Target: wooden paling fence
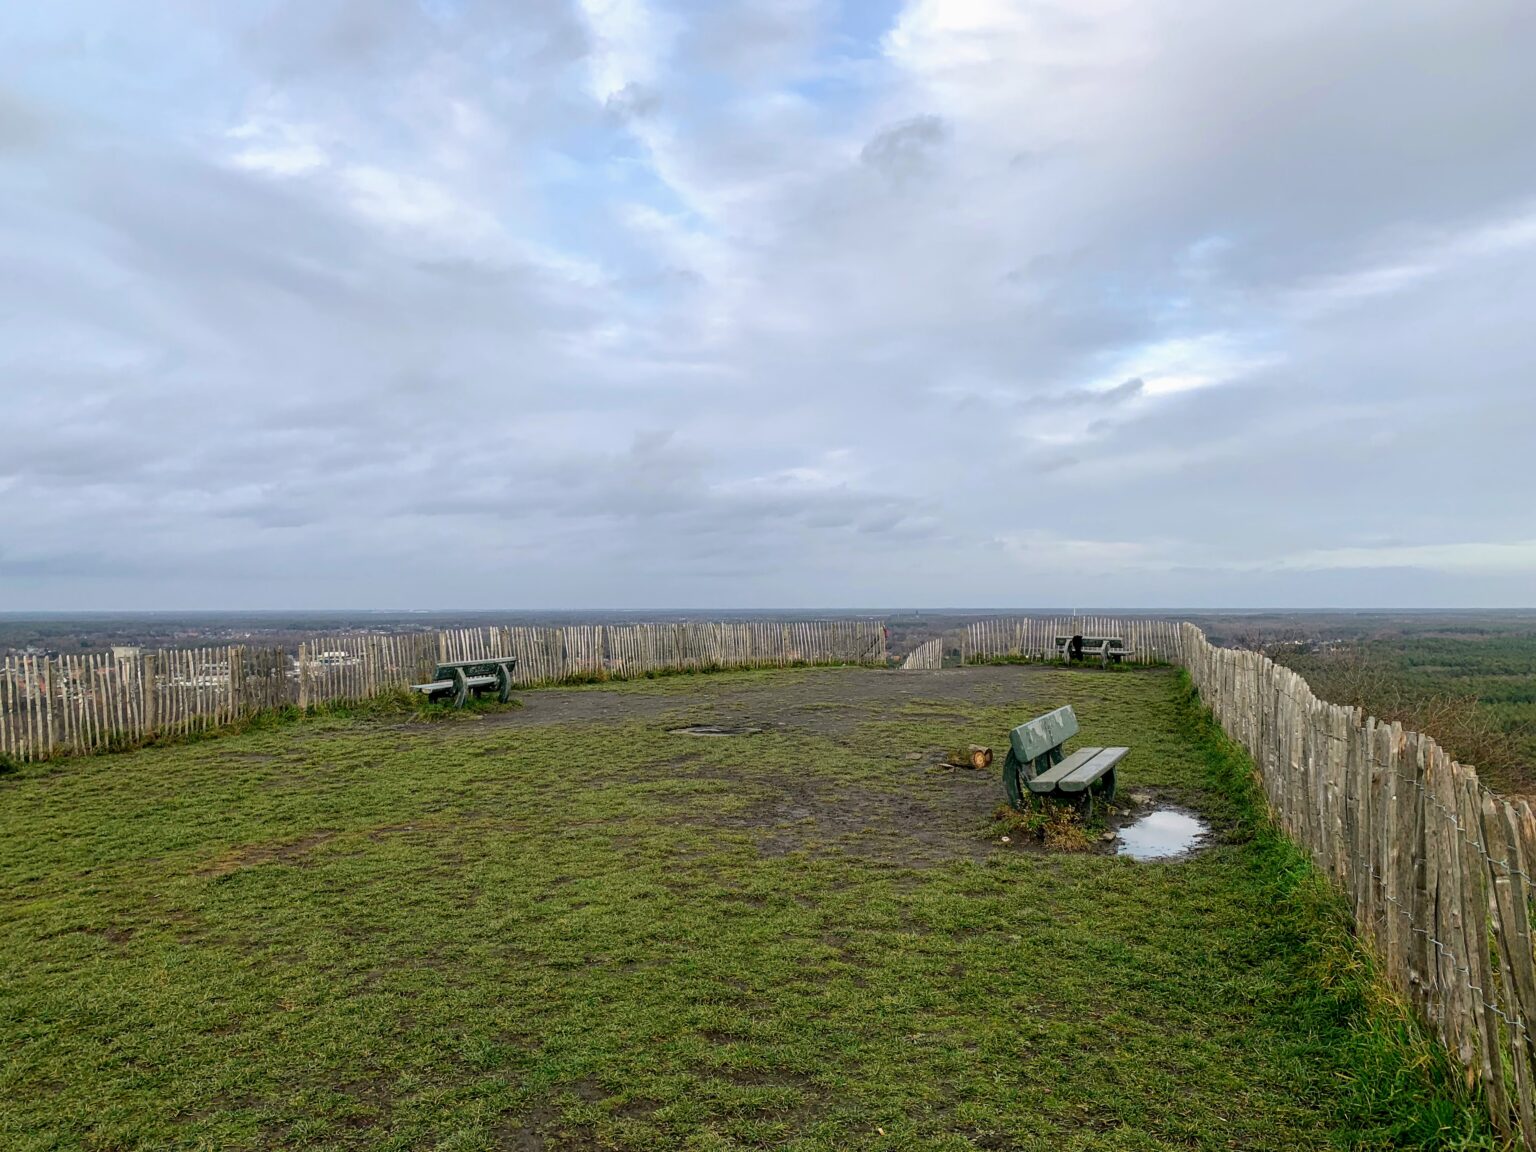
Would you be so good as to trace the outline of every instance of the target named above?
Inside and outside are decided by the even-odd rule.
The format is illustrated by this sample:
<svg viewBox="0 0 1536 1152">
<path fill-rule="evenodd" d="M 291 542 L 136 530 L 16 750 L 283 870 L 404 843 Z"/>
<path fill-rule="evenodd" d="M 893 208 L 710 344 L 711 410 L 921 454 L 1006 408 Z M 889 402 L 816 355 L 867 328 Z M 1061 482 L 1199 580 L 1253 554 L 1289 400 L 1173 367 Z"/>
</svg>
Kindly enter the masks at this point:
<svg viewBox="0 0 1536 1152">
<path fill-rule="evenodd" d="M 1413 1005 L 1481 1088 L 1496 1126 L 1536 1150 L 1536 968 L 1531 929 L 1536 881 L 1536 818 L 1527 802 L 1505 800 L 1482 787 L 1473 768 L 1456 763 L 1432 738 L 1316 698 L 1302 677 L 1256 652 L 1213 647 L 1198 628 L 1185 623 L 1182 644 L 1190 676 L 1224 730 L 1251 754 L 1279 825 L 1345 893 L 1352 903 L 1358 931 L 1379 958 L 1386 977 Z"/>
<path fill-rule="evenodd" d="M 382 634 L 327 634 L 300 644 L 292 701 L 302 707 L 353 700 L 361 700 L 429 679 L 434 671 L 441 644 L 439 633 Z"/>
<path fill-rule="evenodd" d="M 942 637 L 929 640 L 920 645 L 909 654 L 901 665 L 902 670 L 941 670 L 943 666 L 943 639 Z"/>
<path fill-rule="evenodd" d="M 0 754 L 19 761 L 44 759 L 62 752 L 81 753 L 104 749 L 156 733 L 183 733 L 228 723 L 248 711 L 284 701 L 283 693 L 274 689 L 274 669 L 280 678 L 290 660 L 284 652 L 234 647 L 150 651 L 122 658 L 107 654 L 7 657 L 0 666 Z"/>
<path fill-rule="evenodd" d="M 237 646 L 50 657 L 17 655 L 0 660 L 0 755 L 19 763 L 99 751 L 156 737 L 217 727 L 266 709 L 361 700 L 428 679 L 438 660 L 517 655 L 516 683 L 527 686 L 589 676 L 628 677 L 655 671 L 886 662 L 885 630 L 879 620 L 822 620 L 795 622 L 737 622 L 458 629 L 435 633 L 386 635 L 364 633 L 317 636 L 301 644 L 296 658 L 284 649 Z"/>
<path fill-rule="evenodd" d="M 1071 616 L 1048 618 L 988 618 L 969 624 L 965 633 L 962 654 L 964 663 L 983 662 L 990 659 L 1044 660 L 1057 658 L 1055 636 L 1062 635 L 1118 636 L 1123 639 L 1129 652 L 1127 660 L 1137 663 L 1179 662 L 1182 654 L 1180 624 L 1175 620 Z"/>
<path fill-rule="evenodd" d="M 798 664 L 885 663 L 886 654 L 885 628 L 879 620 L 819 620 L 796 622 L 695 622 L 619 625 L 579 625 L 560 628 L 494 627 L 449 630 L 441 633 L 440 657 L 457 660 L 484 658 L 493 655 L 515 655 L 519 659 L 513 680 L 522 686 L 585 677 L 629 677 L 657 671 L 789 666 Z"/>
</svg>

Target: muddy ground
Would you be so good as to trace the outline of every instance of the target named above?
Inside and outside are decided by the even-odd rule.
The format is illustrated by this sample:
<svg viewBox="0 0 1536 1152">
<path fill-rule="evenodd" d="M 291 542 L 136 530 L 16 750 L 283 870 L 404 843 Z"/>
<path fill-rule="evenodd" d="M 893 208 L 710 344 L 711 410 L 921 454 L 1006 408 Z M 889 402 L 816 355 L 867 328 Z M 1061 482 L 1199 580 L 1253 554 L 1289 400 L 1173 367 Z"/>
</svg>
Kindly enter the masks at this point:
<svg viewBox="0 0 1536 1152">
<path fill-rule="evenodd" d="M 1000 778 L 1009 727 L 1065 702 L 1062 685 L 1091 685 L 1098 672 L 1016 664 L 921 672 L 856 669 L 810 669 L 771 677 L 685 677 L 651 682 L 533 690 L 521 695 L 521 706 L 464 720 L 480 734 L 507 734 L 544 725 L 642 725 L 664 740 L 665 755 L 627 775 L 631 784 L 686 780 L 718 782 L 739 804 L 698 804 L 679 814 L 679 820 L 751 835 L 765 857 L 796 852 L 840 852 L 919 868 L 953 859 L 981 859 L 996 851 L 1042 851 L 1031 839 L 988 835 L 1004 796 Z M 1111 811 L 1098 813 L 1097 824 L 1113 831 L 1157 799 L 1156 790 L 1122 788 Z M 786 771 L 779 737 L 809 737 L 822 749 L 810 771 Z M 946 764 L 946 753 L 975 742 L 993 747 L 993 766 L 982 771 Z M 749 753 L 754 743 L 773 740 L 776 749 L 759 762 Z M 462 729 L 455 723 L 439 726 L 432 736 L 449 737 Z M 1113 852 L 1113 840 L 1100 840 L 1095 851 Z"/>
</svg>

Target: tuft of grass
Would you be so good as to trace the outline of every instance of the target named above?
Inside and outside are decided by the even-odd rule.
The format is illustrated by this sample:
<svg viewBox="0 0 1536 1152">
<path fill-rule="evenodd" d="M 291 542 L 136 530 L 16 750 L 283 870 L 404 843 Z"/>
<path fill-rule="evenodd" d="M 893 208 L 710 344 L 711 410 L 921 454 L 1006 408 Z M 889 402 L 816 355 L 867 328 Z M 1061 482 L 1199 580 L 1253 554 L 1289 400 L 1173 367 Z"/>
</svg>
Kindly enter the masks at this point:
<svg viewBox="0 0 1536 1152">
<path fill-rule="evenodd" d="M 431 701 L 422 694 L 402 688 L 362 700 L 330 703 L 315 706 L 308 710 L 309 715 L 361 720 L 385 720 L 431 722 L 444 722 L 522 707 L 521 699 L 513 698 L 504 704 L 492 695 L 471 695 L 462 707 L 456 707 L 450 696 Z M 290 722 L 302 715 L 297 708 L 282 712 L 281 722 Z"/>
<path fill-rule="evenodd" d="M 1088 852 L 1097 848 L 1103 828 L 1103 821 L 1089 822 L 1075 807 L 1043 797 L 1030 796 L 1028 808 L 1021 811 L 1004 802 L 993 811 L 993 819 L 987 830 L 987 838 L 995 841 L 1007 835 L 1010 839 L 1037 843 L 1052 851 L 1073 852 Z"/>
</svg>

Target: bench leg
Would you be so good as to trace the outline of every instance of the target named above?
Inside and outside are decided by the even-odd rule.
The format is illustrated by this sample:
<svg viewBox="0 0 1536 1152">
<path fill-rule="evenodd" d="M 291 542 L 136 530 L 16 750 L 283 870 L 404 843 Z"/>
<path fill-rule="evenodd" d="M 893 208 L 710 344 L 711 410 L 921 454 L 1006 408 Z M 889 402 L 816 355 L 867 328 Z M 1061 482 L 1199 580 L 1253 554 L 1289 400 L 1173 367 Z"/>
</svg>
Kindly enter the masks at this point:
<svg viewBox="0 0 1536 1152">
<path fill-rule="evenodd" d="M 468 677 L 462 668 L 451 669 L 454 682 L 454 706 L 461 709 L 467 700 L 469 693 Z"/>
<path fill-rule="evenodd" d="M 1011 806 L 1016 810 L 1022 811 L 1025 807 L 1025 797 L 1026 787 L 1021 776 L 1021 765 L 1010 748 L 1005 760 L 1003 770 L 1003 781 L 1007 798 Z"/>
<path fill-rule="evenodd" d="M 1075 793 L 1052 792 L 1052 797 L 1070 804 L 1085 822 L 1091 819 L 1096 805 L 1106 805 L 1112 802 L 1116 792 L 1116 770 L 1112 768 L 1106 774 L 1090 784 L 1087 788 Z"/>
<path fill-rule="evenodd" d="M 1005 791 L 1010 804 L 1018 811 L 1027 810 L 1029 798 L 1032 794 L 1028 789 L 1026 782 L 1059 763 L 1065 756 L 1058 745 L 1025 765 L 1017 759 L 1011 747 L 1005 759 L 1003 772 Z"/>
<path fill-rule="evenodd" d="M 1096 805 L 1107 805 L 1113 801 L 1116 789 L 1116 770 L 1112 769 L 1082 791 L 1070 795 L 1070 801 L 1085 821 L 1091 820 Z"/>
<path fill-rule="evenodd" d="M 512 689 L 510 664 L 502 663 L 496 666 L 497 685 L 499 702 L 504 704 L 510 701 Z"/>
</svg>

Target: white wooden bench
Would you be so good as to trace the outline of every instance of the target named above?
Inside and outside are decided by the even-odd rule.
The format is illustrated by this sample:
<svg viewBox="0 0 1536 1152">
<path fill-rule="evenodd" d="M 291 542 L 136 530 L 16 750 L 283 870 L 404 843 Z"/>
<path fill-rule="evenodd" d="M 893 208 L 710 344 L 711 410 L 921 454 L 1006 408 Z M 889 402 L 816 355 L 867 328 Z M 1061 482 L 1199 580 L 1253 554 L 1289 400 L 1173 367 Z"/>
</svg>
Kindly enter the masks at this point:
<svg viewBox="0 0 1536 1152">
<path fill-rule="evenodd" d="M 1063 744 L 1080 730 L 1071 706 L 1064 706 L 1018 726 L 1010 734 L 1010 745 L 1003 772 L 1005 788 L 1009 801 L 1016 809 L 1024 809 L 1027 795 L 1035 794 L 1069 801 L 1080 807 L 1090 808 L 1095 799 L 1107 801 L 1113 798 L 1116 786 L 1117 765 L 1130 751 L 1125 747 L 1084 747 L 1066 756 L 1062 750 Z"/>
</svg>

